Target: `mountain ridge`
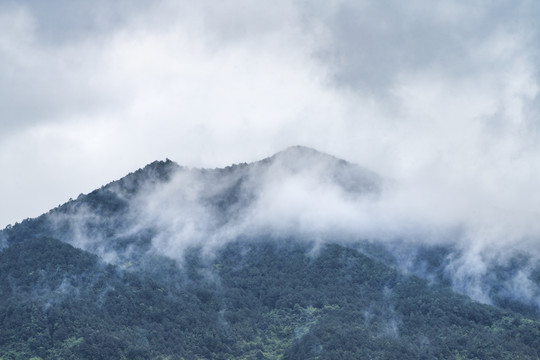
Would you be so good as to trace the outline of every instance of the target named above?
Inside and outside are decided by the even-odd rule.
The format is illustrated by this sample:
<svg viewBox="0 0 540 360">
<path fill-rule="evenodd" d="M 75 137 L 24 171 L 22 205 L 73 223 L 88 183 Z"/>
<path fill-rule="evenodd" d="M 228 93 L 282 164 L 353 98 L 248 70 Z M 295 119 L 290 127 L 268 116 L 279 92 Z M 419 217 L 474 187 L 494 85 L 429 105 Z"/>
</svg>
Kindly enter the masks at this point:
<svg viewBox="0 0 540 360">
<path fill-rule="evenodd" d="M 500 308 L 478 303 L 452 290 L 452 278 L 447 278 L 447 262 L 460 255 L 460 249 L 396 242 L 388 243 L 340 232 L 340 226 L 350 226 L 349 221 L 357 219 L 356 206 L 375 203 L 382 192 L 383 178 L 361 167 L 306 147 L 291 147 L 263 160 L 213 169 L 188 169 L 169 160 L 157 161 L 33 219 L 0 230 L 0 323 L 11 324 L 0 331 L 0 359 L 110 359 L 187 358 L 218 359 L 339 359 L 375 357 L 392 359 L 473 358 L 509 359 L 518 356 L 527 359 L 539 358 L 540 322 L 534 302 L 505 297 L 507 283 L 535 264 L 524 257 L 506 267 L 495 267 L 494 276 L 478 280 L 490 282 Z"/>
</svg>

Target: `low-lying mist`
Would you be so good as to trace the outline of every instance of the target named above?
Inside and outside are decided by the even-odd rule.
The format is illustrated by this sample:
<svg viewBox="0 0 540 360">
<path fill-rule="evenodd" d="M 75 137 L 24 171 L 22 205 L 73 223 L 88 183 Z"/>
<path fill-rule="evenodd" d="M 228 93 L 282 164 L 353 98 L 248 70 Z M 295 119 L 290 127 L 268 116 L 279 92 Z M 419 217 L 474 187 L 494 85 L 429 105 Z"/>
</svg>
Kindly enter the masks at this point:
<svg viewBox="0 0 540 360">
<path fill-rule="evenodd" d="M 464 191 L 463 198 L 444 202 L 448 197 L 430 193 L 430 187 L 424 184 L 407 184 L 384 178 L 364 168 L 308 148 L 292 147 L 269 158 L 250 164 L 240 164 L 221 169 L 191 169 L 180 167 L 169 161 L 99 189 L 101 199 L 88 198 L 81 204 L 76 200 L 63 211 L 52 211 L 50 218 L 55 229 L 62 229 L 63 240 L 99 255 L 107 261 L 121 265 L 134 256 L 155 255 L 171 258 L 181 264 L 186 249 L 200 247 L 208 257 L 230 241 L 258 241 L 262 239 L 273 239 L 307 241 L 317 248 L 323 243 L 336 242 L 352 245 L 363 243 L 375 244 L 391 252 L 395 266 L 431 280 L 449 282 L 455 289 L 485 303 L 497 303 L 496 298 L 512 299 L 540 309 L 540 248 L 538 244 L 538 226 L 505 213 L 504 209 L 464 206 L 471 202 L 469 191 Z M 166 177 L 157 170 L 160 166 L 167 168 Z M 443 249 L 439 252 L 425 252 L 428 248 Z"/>
</svg>

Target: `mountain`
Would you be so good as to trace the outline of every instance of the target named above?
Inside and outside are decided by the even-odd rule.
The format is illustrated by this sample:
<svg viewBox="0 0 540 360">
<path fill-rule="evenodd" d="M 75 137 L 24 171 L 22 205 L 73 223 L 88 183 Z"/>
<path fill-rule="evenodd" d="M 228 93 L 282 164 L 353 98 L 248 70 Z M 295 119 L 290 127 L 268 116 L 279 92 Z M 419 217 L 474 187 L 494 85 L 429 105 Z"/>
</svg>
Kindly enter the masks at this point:
<svg viewBox="0 0 540 360">
<path fill-rule="evenodd" d="M 301 221 L 306 221 L 311 228 L 313 220 L 306 218 L 305 202 L 322 202 L 325 193 L 353 198 L 375 196 L 380 190 L 382 179 L 374 173 L 360 167 L 308 148 L 298 146 L 287 149 L 273 156 L 255 163 L 234 165 L 221 169 L 190 169 L 181 167 L 169 160 L 150 164 L 144 168 L 58 207 L 35 219 L 28 219 L 15 226 L 6 228 L 0 235 L 0 244 L 7 246 L 28 237 L 46 236 L 56 238 L 101 256 L 116 265 L 124 261 L 139 261 L 142 254 L 165 252 L 186 246 L 206 244 L 219 238 L 219 242 L 233 240 L 246 234 L 261 235 L 289 236 L 292 228 L 302 228 Z M 317 214 L 306 214 L 321 217 L 332 216 L 317 209 Z"/>
<path fill-rule="evenodd" d="M 192 169 L 179 166 L 170 160 L 155 162 L 99 189 L 64 204 L 39 217 L 10 226 L 0 232 L 0 359 L 354 359 L 361 358 L 404 359 L 538 359 L 540 354 L 540 321 L 534 302 L 504 296 L 508 284 L 520 274 L 526 274 L 528 283 L 538 284 L 540 276 L 535 272 L 534 259 L 525 254 L 506 266 L 493 264 L 494 273 L 487 282 L 495 304 L 484 304 L 456 292 L 455 284 L 446 269 L 462 250 L 453 246 L 365 238 L 359 215 L 382 197 L 388 181 L 366 169 L 306 147 L 292 147 L 264 160 L 217 169 Z M 412 254 L 404 267 L 403 254 Z"/>
</svg>

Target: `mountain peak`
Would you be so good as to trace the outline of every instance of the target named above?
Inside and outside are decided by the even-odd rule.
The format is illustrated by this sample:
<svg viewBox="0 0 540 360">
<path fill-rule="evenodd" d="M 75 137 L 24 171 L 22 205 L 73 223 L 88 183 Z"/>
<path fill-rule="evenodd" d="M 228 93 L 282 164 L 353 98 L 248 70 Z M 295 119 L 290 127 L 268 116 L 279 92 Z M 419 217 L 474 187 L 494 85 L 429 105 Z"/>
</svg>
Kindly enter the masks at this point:
<svg viewBox="0 0 540 360">
<path fill-rule="evenodd" d="M 304 154 L 308 153 L 312 154 L 316 154 L 327 155 L 313 148 L 307 146 L 301 145 L 292 145 L 294 146 L 290 146 L 279 152 L 276 154 L 285 153 L 297 153 Z"/>
<path fill-rule="evenodd" d="M 300 175 L 328 183 L 334 183 L 350 194 L 380 193 L 383 178 L 377 174 L 367 169 L 347 161 L 309 147 L 298 145 L 294 145 L 287 148 L 267 158 L 249 165 L 254 169 L 262 170 L 261 174 L 279 175 L 284 178 L 291 175 Z"/>
<path fill-rule="evenodd" d="M 320 166 L 326 164 L 326 165 L 333 164 L 347 164 L 347 162 L 336 157 L 309 147 L 300 145 L 294 145 L 296 146 L 291 146 L 277 153 L 272 156 L 261 161 L 261 163 L 265 163 L 278 164 L 292 170 L 306 169 Z"/>
<path fill-rule="evenodd" d="M 313 148 L 301 145 L 295 145 L 286 148 L 278 153 L 271 157 L 292 157 L 303 158 L 307 157 L 318 158 L 333 158 L 337 160 L 335 157 L 323 152 L 317 150 Z"/>
</svg>

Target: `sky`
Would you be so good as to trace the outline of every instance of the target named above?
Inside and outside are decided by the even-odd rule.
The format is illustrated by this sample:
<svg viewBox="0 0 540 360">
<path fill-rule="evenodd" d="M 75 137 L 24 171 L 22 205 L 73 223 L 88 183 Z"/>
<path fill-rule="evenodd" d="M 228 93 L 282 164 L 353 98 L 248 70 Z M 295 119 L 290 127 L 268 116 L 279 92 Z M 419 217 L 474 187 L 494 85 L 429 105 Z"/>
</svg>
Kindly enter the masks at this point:
<svg viewBox="0 0 540 360">
<path fill-rule="evenodd" d="M 540 234 L 540 143 L 539 138 L 540 26 L 540 3 L 533 1 L 365 1 L 361 0 L 299 1 L 168 1 L 22 1 L 0 0 L 0 227 L 34 217 L 156 160 L 170 159 L 189 167 L 222 167 L 234 163 L 259 160 L 292 145 L 302 144 L 361 165 L 395 181 L 402 189 L 396 197 L 402 209 L 420 218 L 427 214 L 435 221 L 474 221 L 478 237 L 498 237 L 535 241 Z"/>
</svg>

